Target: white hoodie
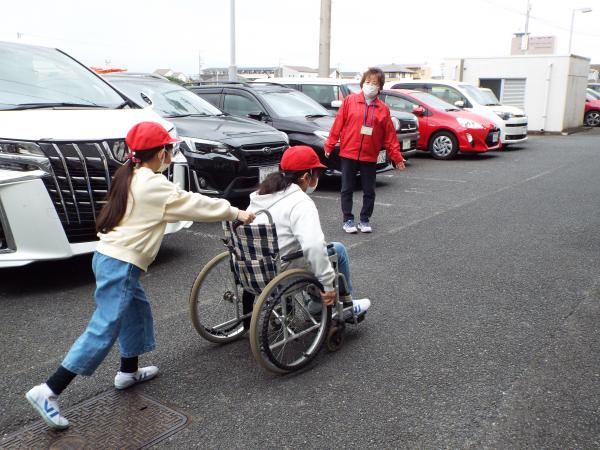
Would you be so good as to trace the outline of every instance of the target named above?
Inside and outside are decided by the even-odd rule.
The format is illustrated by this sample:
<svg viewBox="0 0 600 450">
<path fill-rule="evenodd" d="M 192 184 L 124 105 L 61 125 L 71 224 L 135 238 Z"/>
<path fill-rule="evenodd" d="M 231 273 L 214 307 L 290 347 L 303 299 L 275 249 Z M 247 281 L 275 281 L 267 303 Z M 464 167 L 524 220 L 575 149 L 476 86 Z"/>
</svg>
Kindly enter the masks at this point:
<svg viewBox="0 0 600 450">
<path fill-rule="evenodd" d="M 326 291 L 332 291 L 335 278 L 335 273 L 328 256 L 325 238 L 320 223 L 318 211 L 312 199 L 295 184 L 291 184 L 286 190 L 270 194 L 260 195 L 254 191 L 250 196 L 250 204 L 247 210 L 254 212 L 265 209 L 269 211 L 276 226 L 280 255 L 285 255 L 302 250 L 305 257 L 302 261 L 323 285 Z M 268 218 L 262 214 L 257 216 L 255 223 L 268 223 Z"/>
</svg>

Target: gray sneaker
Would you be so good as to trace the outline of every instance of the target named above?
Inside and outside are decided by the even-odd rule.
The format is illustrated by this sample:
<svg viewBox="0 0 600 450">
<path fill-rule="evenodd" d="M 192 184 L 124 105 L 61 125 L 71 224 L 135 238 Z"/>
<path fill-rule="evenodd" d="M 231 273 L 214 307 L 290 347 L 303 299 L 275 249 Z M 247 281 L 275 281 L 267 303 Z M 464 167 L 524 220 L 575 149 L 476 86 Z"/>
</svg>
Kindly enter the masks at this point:
<svg viewBox="0 0 600 450">
<path fill-rule="evenodd" d="M 363 233 L 371 233 L 372 231 L 372 229 L 369 222 L 365 222 L 361 221 L 358 225 L 357 228 Z"/>
<path fill-rule="evenodd" d="M 344 222 L 343 229 L 346 233 L 352 234 L 356 234 L 357 232 L 358 231 L 356 226 L 354 220 L 351 219 Z"/>
</svg>

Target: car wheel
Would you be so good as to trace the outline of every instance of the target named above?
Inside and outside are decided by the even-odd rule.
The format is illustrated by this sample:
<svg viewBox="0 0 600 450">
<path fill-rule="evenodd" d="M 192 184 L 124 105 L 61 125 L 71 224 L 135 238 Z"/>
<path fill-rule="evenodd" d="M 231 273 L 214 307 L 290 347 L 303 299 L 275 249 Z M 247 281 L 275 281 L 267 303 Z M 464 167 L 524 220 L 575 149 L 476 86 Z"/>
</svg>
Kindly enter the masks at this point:
<svg viewBox="0 0 600 450">
<path fill-rule="evenodd" d="M 435 159 L 444 160 L 454 159 L 459 150 L 458 142 L 453 133 L 446 131 L 440 131 L 432 136 L 429 143 L 429 150 L 431 154 Z"/>
<path fill-rule="evenodd" d="M 600 111 L 596 110 L 590 110 L 592 111 L 588 111 L 585 115 L 585 119 L 584 121 L 587 126 L 594 127 L 600 125 Z"/>
</svg>

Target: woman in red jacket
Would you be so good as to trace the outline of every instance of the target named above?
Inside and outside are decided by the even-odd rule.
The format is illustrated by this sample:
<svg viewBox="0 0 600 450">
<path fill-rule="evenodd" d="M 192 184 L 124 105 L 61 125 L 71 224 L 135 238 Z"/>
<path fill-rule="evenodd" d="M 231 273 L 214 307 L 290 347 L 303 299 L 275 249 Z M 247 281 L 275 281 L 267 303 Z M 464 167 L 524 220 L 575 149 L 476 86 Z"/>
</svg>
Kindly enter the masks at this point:
<svg viewBox="0 0 600 450">
<path fill-rule="evenodd" d="M 380 150 L 385 148 L 389 158 L 397 169 L 404 170 L 404 160 L 400 152 L 400 147 L 387 105 L 378 99 L 377 95 L 384 85 L 385 79 L 384 73 L 378 68 L 369 68 L 362 76 L 360 84 L 362 92 L 346 97 L 338 112 L 333 126 L 325 143 L 325 156 L 329 156 L 340 140 L 340 160 L 342 176 L 341 185 L 341 203 L 344 223 L 342 228 L 348 233 L 357 233 L 358 229 L 362 232 L 369 234 L 372 230 L 369 221 L 374 208 L 375 196 L 376 163 Z M 363 203 L 360 215 L 360 221 L 357 228 L 352 211 L 352 202 L 355 179 L 360 171 L 363 194 Z"/>
</svg>

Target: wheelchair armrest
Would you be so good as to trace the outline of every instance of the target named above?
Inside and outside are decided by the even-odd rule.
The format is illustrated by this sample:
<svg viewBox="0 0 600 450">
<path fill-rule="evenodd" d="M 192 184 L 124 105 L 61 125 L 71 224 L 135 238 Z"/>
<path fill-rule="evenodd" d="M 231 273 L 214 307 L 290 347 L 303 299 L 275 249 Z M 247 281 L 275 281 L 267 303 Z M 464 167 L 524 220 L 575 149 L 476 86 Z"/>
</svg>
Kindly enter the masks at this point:
<svg viewBox="0 0 600 450">
<path fill-rule="evenodd" d="M 300 251 L 294 252 L 290 254 L 282 256 L 281 259 L 284 262 L 286 262 L 303 257 L 303 253 L 300 249 Z"/>
</svg>

